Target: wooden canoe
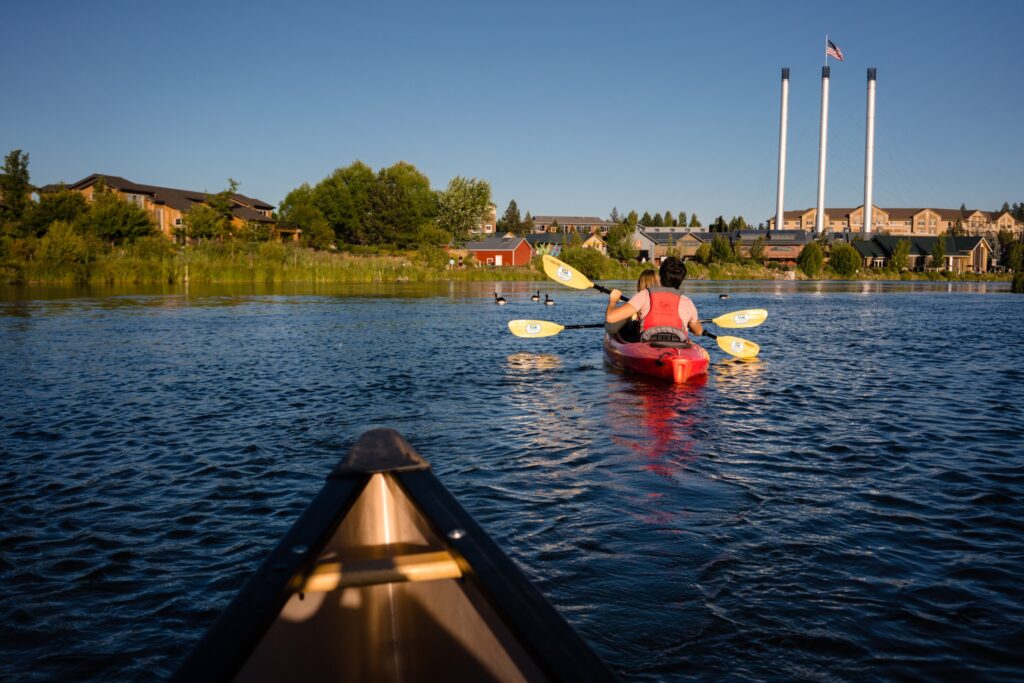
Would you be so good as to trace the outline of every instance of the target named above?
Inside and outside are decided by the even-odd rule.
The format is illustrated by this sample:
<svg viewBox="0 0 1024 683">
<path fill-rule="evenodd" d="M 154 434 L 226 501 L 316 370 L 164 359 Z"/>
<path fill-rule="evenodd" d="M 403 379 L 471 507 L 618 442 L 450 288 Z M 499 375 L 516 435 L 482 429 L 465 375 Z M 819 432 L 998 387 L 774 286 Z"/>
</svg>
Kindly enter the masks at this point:
<svg viewBox="0 0 1024 683">
<path fill-rule="evenodd" d="M 615 674 L 609 669 L 447 491 L 432 472 L 428 463 L 394 430 L 378 429 L 366 432 L 328 476 L 326 485 L 181 666 L 172 681 L 417 681 L 424 680 L 469 681 L 616 680 Z"/>
</svg>

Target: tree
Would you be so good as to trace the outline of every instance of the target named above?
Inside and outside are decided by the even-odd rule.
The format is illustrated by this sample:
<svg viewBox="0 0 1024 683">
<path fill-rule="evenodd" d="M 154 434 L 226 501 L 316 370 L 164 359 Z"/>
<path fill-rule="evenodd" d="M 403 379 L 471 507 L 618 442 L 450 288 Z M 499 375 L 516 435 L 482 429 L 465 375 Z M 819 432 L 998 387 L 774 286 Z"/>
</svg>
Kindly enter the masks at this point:
<svg viewBox="0 0 1024 683">
<path fill-rule="evenodd" d="M 527 212 L 523 220 L 523 229 L 526 234 L 532 233 L 535 227 L 535 224 L 530 212 Z"/>
<path fill-rule="evenodd" d="M 909 266 L 909 261 L 910 241 L 906 239 L 899 239 L 893 250 L 891 261 L 893 267 L 899 272 L 907 270 Z"/>
<path fill-rule="evenodd" d="M 370 211 L 372 189 L 376 181 L 376 176 L 370 167 L 359 160 L 346 167 L 337 169 L 312 189 L 312 202 L 329 224 L 340 241 L 350 244 L 362 245 L 369 243 L 366 221 Z"/>
<path fill-rule="evenodd" d="M 750 258 L 758 262 L 763 264 L 765 260 L 766 248 L 766 241 L 764 236 L 758 236 L 756 240 L 752 244 L 750 248 Z"/>
<path fill-rule="evenodd" d="M 832 246 L 829 256 L 829 264 L 836 273 L 843 277 L 851 277 L 856 274 L 861 264 L 861 258 L 856 248 L 845 242 L 838 242 Z"/>
<path fill-rule="evenodd" d="M 822 268 L 824 260 L 822 249 L 818 242 L 812 242 L 803 248 L 798 258 L 797 263 L 798 267 L 809 277 L 814 278 L 819 274 Z"/>
<path fill-rule="evenodd" d="M 720 232 L 712 239 L 710 257 L 712 262 L 727 263 L 735 261 L 735 252 L 732 244 L 728 237 Z"/>
<path fill-rule="evenodd" d="M 329 249 L 333 246 L 335 237 L 334 232 L 327 220 L 317 213 L 316 217 L 308 220 L 302 229 L 301 238 L 301 243 L 305 246 L 314 249 L 324 250 Z"/>
<path fill-rule="evenodd" d="M 999 231 L 993 245 L 993 249 L 998 262 L 1002 265 L 1007 265 L 1007 259 L 1009 255 L 1009 248 L 1014 240 L 1013 234 L 1008 230 L 1004 228 Z"/>
<path fill-rule="evenodd" d="M 201 240 L 221 239 L 229 234 L 229 224 L 218 210 L 206 203 L 196 203 L 184 215 L 183 219 L 184 235 L 191 239 Z"/>
<path fill-rule="evenodd" d="M 3 167 L 3 172 L 0 176 L 0 226 L 6 234 L 17 236 L 23 236 L 24 232 L 20 223 L 23 216 L 29 208 L 31 188 L 28 167 L 29 155 L 16 148 L 6 156 Z"/>
<path fill-rule="evenodd" d="M 640 224 L 647 226 L 653 226 L 653 218 L 649 213 L 645 211 L 641 218 L 639 220 Z"/>
<path fill-rule="evenodd" d="M 639 217 L 636 211 L 630 211 L 625 220 L 626 223 L 632 228 L 636 228 L 640 221 Z"/>
<path fill-rule="evenodd" d="M 949 236 L 963 236 L 965 233 L 962 220 L 959 216 L 955 221 L 953 226 L 949 230 Z"/>
<path fill-rule="evenodd" d="M 606 239 L 609 257 L 621 261 L 626 261 L 635 259 L 637 255 L 637 250 L 633 245 L 631 239 L 633 231 L 627 224 L 619 223 L 609 229 Z"/>
<path fill-rule="evenodd" d="M 709 228 L 710 232 L 727 232 L 729 228 L 724 219 L 720 214 L 714 221 Z"/>
<path fill-rule="evenodd" d="M 743 217 L 739 216 L 740 217 L 733 217 L 730 221 L 728 226 L 730 231 L 738 231 L 750 229 L 748 225 Z"/>
<path fill-rule="evenodd" d="M 23 222 L 26 233 L 38 236 L 44 235 L 52 224 L 57 221 L 68 223 L 74 223 L 80 216 L 88 211 L 89 205 L 81 193 L 71 191 L 62 186 L 58 191 L 45 193 L 41 195 L 39 203 L 30 207 L 24 216 Z"/>
<path fill-rule="evenodd" d="M 147 212 L 135 204 L 123 200 L 114 193 L 107 190 L 101 182 L 94 186 L 93 201 L 87 212 L 80 214 L 74 225 L 79 232 L 92 234 L 103 240 L 117 244 L 154 234 L 156 229 Z"/>
<path fill-rule="evenodd" d="M 617 207 L 613 207 L 609 217 L 610 222 L 617 223 L 621 223 L 622 219 L 618 212 Z"/>
<path fill-rule="evenodd" d="M 503 234 L 507 232 L 522 236 L 526 234 L 523 230 L 523 223 L 516 201 L 512 198 L 502 218 L 497 221 L 497 231 Z"/>
<path fill-rule="evenodd" d="M 652 226 L 663 226 L 667 225 L 660 213 L 656 213 L 652 218 Z"/>
<path fill-rule="evenodd" d="M 678 215 L 677 222 L 678 227 L 687 227 L 687 215 L 684 211 L 680 211 Z"/>
<path fill-rule="evenodd" d="M 215 211 L 222 219 L 225 225 L 223 230 L 224 234 L 230 234 L 230 227 L 233 216 L 232 211 L 236 203 L 232 197 L 237 191 L 239 184 L 235 179 L 229 178 L 227 188 L 215 194 L 206 194 L 206 204 Z"/>
<path fill-rule="evenodd" d="M 665 226 L 672 227 L 676 227 L 676 222 L 674 217 L 670 210 L 666 212 L 663 219 Z"/>
<path fill-rule="evenodd" d="M 1007 266 L 1015 273 L 1020 273 L 1024 268 L 1024 243 L 1018 240 L 1011 244 L 1008 250 Z"/>
<path fill-rule="evenodd" d="M 695 258 L 698 262 L 706 265 L 711 263 L 711 245 L 705 242 L 698 247 L 695 254 Z"/>
<path fill-rule="evenodd" d="M 366 238 L 369 244 L 395 244 L 402 248 L 416 245 L 419 225 L 437 217 L 437 196 L 430 188 L 429 179 L 408 162 L 400 162 L 379 171 L 369 191 L 369 212 L 364 218 Z"/>
<path fill-rule="evenodd" d="M 701 227 L 702 224 L 698 217 L 696 213 L 693 213 L 689 225 L 690 228 L 697 227 Z"/>
<path fill-rule="evenodd" d="M 945 261 L 946 252 L 945 245 L 945 236 L 944 234 L 937 237 L 931 252 L 932 260 L 932 266 L 945 271 Z"/>
<path fill-rule="evenodd" d="M 440 194 L 439 201 L 438 225 L 452 236 L 453 244 L 461 244 L 465 242 L 471 229 L 478 225 L 485 214 L 490 203 L 491 189 L 488 182 L 474 178 L 470 179 L 459 176 L 451 179 L 445 191 Z"/>
</svg>

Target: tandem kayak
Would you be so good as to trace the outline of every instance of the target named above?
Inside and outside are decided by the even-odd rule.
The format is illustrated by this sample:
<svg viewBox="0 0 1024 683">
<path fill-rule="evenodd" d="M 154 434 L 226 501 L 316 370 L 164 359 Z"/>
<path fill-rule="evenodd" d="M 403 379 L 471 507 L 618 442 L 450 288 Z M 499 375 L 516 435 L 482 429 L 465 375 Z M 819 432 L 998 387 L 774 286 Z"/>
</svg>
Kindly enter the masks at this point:
<svg viewBox="0 0 1024 683">
<path fill-rule="evenodd" d="M 701 346 L 690 342 L 627 342 L 617 335 L 606 335 L 604 342 L 604 351 L 608 360 L 613 366 L 629 371 L 649 376 L 671 380 L 676 383 L 682 383 L 699 376 L 706 374 L 710 356 Z"/>
<path fill-rule="evenodd" d="M 377 429 L 366 432 L 330 474 L 324 487 L 173 676 L 176 681 L 294 681 L 327 680 L 368 681 L 451 680 L 456 681 L 614 680 L 615 676 L 434 476 L 429 465 L 395 430 Z"/>
</svg>

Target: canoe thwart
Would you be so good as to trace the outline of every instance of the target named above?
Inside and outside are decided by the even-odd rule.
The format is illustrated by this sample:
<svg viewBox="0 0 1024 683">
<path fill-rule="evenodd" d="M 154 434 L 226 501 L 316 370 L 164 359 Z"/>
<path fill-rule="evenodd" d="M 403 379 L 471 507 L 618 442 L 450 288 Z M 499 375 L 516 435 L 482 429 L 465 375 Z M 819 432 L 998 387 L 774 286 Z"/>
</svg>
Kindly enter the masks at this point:
<svg viewBox="0 0 1024 683">
<path fill-rule="evenodd" d="M 316 565 L 308 575 L 297 577 L 293 583 L 294 591 L 305 593 L 327 592 L 340 588 L 402 582 L 425 581 L 462 578 L 463 573 L 456 560 L 449 552 L 442 550 L 364 560 L 341 562 L 324 562 Z"/>
</svg>

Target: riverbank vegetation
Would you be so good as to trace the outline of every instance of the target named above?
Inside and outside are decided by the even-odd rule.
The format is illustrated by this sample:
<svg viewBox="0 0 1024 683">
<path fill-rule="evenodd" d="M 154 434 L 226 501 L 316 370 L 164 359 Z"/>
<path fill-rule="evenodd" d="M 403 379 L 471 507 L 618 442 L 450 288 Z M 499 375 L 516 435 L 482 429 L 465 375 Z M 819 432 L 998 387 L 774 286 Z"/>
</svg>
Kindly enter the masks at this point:
<svg viewBox="0 0 1024 683">
<path fill-rule="evenodd" d="M 404 161 L 375 172 L 360 161 L 339 169 L 314 185 L 304 184 L 289 193 L 279 208 L 278 221 L 301 229 L 301 243 L 278 243 L 266 224 L 232 222 L 231 199 L 239 185 L 232 179 L 224 191 L 209 195 L 185 214 L 172 239 L 159 233 L 146 210 L 106 189 L 102 181 L 95 185 L 92 202 L 65 188 L 40 193 L 38 202 L 31 199 L 27 155 L 16 149 L 6 156 L 0 179 L 0 283 L 83 284 L 222 284 L 306 282 L 334 283 L 419 282 L 441 280 L 544 280 L 539 256 L 525 267 L 495 267 L 476 263 L 470 254 L 454 269 L 448 247 L 465 243 L 488 209 L 492 192 L 486 181 L 455 176 L 442 191 L 431 190 L 428 178 Z M 1008 280 L 1010 275 L 957 275 L 945 272 L 912 272 L 907 269 L 907 248 L 898 248 L 889 269 L 865 269 L 856 248 L 844 242 L 813 242 L 804 248 L 795 266 L 766 260 L 763 237 L 741 253 L 729 234 L 749 227 L 741 216 L 727 223 L 720 215 L 711 225 L 712 242 L 702 244 L 688 264 L 690 278 L 718 280 L 811 279 Z M 609 256 L 581 246 L 578 235 L 559 251 L 559 257 L 592 279 L 633 280 L 651 264 L 639 262 L 630 237 L 638 223 L 699 227 L 698 216 L 684 212 L 637 216 L 635 210 L 622 217 L 615 208 L 606 240 Z M 497 223 L 498 232 L 528 233 L 533 227 L 529 212 L 522 219 L 514 199 Z M 1024 267 L 1024 242 L 998 236 L 1003 265 L 1018 274 Z M 943 262 L 940 240 L 932 262 Z M 669 255 L 682 255 L 670 247 Z"/>
</svg>

